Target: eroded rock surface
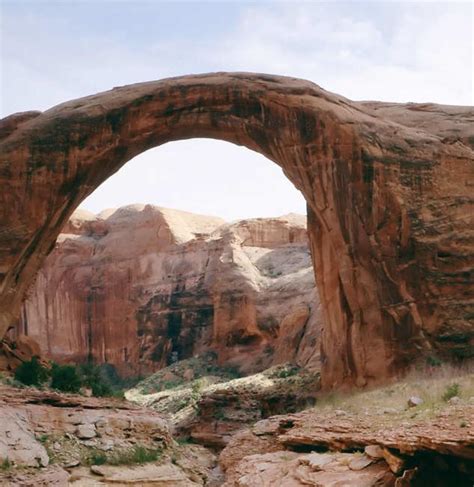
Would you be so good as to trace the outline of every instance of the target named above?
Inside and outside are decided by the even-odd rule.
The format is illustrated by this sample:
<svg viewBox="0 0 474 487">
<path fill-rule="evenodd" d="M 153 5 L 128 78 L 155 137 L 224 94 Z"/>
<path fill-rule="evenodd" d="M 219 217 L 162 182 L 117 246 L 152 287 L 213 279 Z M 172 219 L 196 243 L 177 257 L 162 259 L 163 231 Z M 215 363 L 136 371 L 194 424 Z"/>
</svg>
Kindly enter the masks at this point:
<svg viewBox="0 0 474 487">
<path fill-rule="evenodd" d="M 18 389 L 0 385 L 0 458 L 2 465 L 0 472 L 0 486 L 58 486 L 132 485 L 169 486 L 203 486 L 215 464 L 215 456 L 198 445 L 180 446 L 172 440 L 168 423 L 162 415 L 117 399 L 108 398 L 98 399 L 31 389 Z M 130 457 L 129 452 L 138 447 L 158 452 L 156 460 L 142 465 L 138 464 L 140 458 Z M 107 458 L 115 459 L 115 463 L 103 465 Z"/>
<path fill-rule="evenodd" d="M 153 409 L 168 417 L 173 427 L 173 434 L 182 438 L 189 438 L 194 442 L 215 449 L 223 448 L 235 432 L 262 419 L 276 414 L 300 411 L 314 404 L 320 387 L 320 374 L 286 364 L 273 367 L 257 374 L 241 378 L 229 377 L 225 369 L 220 370 L 211 366 L 206 373 L 205 368 L 201 366 L 201 373 L 194 380 L 184 381 L 177 373 L 178 364 L 168 367 L 139 383 L 125 394 L 128 400 Z M 182 362 L 197 370 L 197 360 Z"/>
<path fill-rule="evenodd" d="M 420 420 L 393 418 L 388 419 L 377 410 L 361 416 L 339 411 L 320 411 L 314 409 L 295 414 L 270 418 L 256 423 L 254 427 L 235 434 L 220 455 L 220 463 L 226 475 L 225 487 L 282 486 L 356 485 L 365 486 L 442 486 L 449 485 L 470 486 L 474 478 L 474 405 L 464 405 L 463 409 L 451 407 Z M 466 422 L 459 422 L 461 417 L 466 418 Z"/>
<path fill-rule="evenodd" d="M 278 363 L 291 362 L 319 369 L 319 345 L 321 313 L 307 241 L 306 218 L 299 215 L 242 221 L 227 225 L 220 219 L 146 205 L 136 205 L 115 210 L 107 210 L 96 216 L 83 211 L 76 212 L 61 233 L 54 250 L 47 258 L 23 306 L 17 333 L 27 334 L 38 342 L 46 356 L 60 361 L 108 363 L 114 365 L 122 375 L 146 375 L 169 364 L 172 359 L 180 360 L 213 350 L 220 362 L 250 372 L 261 370 Z"/>
<path fill-rule="evenodd" d="M 213 137 L 246 146 L 275 161 L 307 200 L 311 247 L 325 322 L 322 338 L 322 386 L 359 385 L 384 381 L 407 369 L 415 358 L 434 353 L 451 358 L 473 356 L 472 296 L 473 240 L 472 236 L 474 160 L 474 108 L 422 104 L 409 105 L 357 103 L 331 93 L 310 82 L 292 78 L 246 73 L 218 73 L 175 78 L 127 86 L 60 105 L 43 113 L 31 112 L 9 116 L 0 123 L 0 320 L 1 335 L 17 320 L 25 293 L 70 215 L 85 197 L 135 155 L 166 142 L 193 137 Z"/>
</svg>

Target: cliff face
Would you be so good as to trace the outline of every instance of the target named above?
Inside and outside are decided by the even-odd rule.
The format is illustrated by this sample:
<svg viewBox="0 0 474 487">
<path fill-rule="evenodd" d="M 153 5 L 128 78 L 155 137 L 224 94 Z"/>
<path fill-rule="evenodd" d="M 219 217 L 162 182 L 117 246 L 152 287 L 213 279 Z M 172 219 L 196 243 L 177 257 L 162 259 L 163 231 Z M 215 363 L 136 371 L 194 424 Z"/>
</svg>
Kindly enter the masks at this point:
<svg viewBox="0 0 474 487">
<path fill-rule="evenodd" d="M 220 362 L 237 366 L 248 372 L 290 360 L 318 367 L 320 312 L 306 234 L 305 217 L 294 215 L 273 219 L 258 219 L 226 224 L 220 219 L 150 206 L 135 205 L 101 213 L 97 216 L 81 211 L 75 213 L 59 237 L 54 250 L 47 258 L 23 306 L 18 331 L 36 339 L 44 352 L 55 360 L 83 362 L 90 358 L 99 363 L 111 363 L 124 375 L 146 374 L 166 365 L 173 359 L 182 359 L 211 350 L 217 352 Z"/>
</svg>

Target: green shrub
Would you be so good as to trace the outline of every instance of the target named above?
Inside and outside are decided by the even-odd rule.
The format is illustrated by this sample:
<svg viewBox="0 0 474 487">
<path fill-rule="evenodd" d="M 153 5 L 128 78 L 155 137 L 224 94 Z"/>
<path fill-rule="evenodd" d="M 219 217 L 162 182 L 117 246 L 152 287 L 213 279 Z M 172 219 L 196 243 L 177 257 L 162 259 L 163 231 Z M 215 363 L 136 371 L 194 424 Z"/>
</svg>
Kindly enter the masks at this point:
<svg viewBox="0 0 474 487">
<path fill-rule="evenodd" d="M 82 375 L 83 384 L 91 389 L 93 396 L 98 397 L 102 397 L 109 396 L 113 395 L 113 391 L 111 387 L 107 382 L 101 373 L 101 369 L 97 366 L 91 363 L 89 363 L 81 366 L 80 370 Z"/>
<path fill-rule="evenodd" d="M 49 374 L 49 370 L 40 363 L 39 359 L 35 356 L 29 362 L 24 362 L 16 369 L 15 374 L 15 379 L 23 384 L 28 385 L 37 386 L 42 384 L 48 380 Z"/>
<path fill-rule="evenodd" d="M 8 471 L 12 466 L 12 465 L 9 459 L 8 458 L 4 458 L 2 462 L 0 464 L 0 470 L 4 471 Z"/>
<path fill-rule="evenodd" d="M 63 392 L 78 393 L 82 385 L 82 381 L 79 375 L 76 367 L 72 365 L 63 365 L 53 364 L 51 371 L 51 387 Z"/>
<path fill-rule="evenodd" d="M 94 450 L 90 455 L 88 463 L 91 465 L 103 465 L 108 462 L 107 461 L 107 455 L 102 451 L 98 450 Z"/>
<path fill-rule="evenodd" d="M 203 380 L 199 379 L 193 382 L 191 390 L 191 399 L 194 403 L 195 402 L 199 401 L 201 397 L 203 388 L 204 387 Z"/>
<path fill-rule="evenodd" d="M 460 392 L 460 387 L 458 383 L 452 383 L 446 387 L 445 391 L 442 397 L 443 401 L 448 401 L 452 398 L 456 396 L 459 396 Z"/>
<path fill-rule="evenodd" d="M 184 381 L 180 379 L 176 379 L 178 380 L 172 380 L 164 381 L 162 384 L 161 389 L 163 390 L 167 390 L 176 388 L 183 384 Z"/>
<path fill-rule="evenodd" d="M 216 410 L 214 414 L 214 418 L 217 420 L 224 420 L 226 416 L 223 410 L 218 408 Z"/>
<path fill-rule="evenodd" d="M 442 361 L 438 358 L 434 356 L 428 356 L 426 360 L 428 365 L 428 366 L 435 367 L 439 367 L 442 365 Z"/>
<path fill-rule="evenodd" d="M 287 366 L 280 369 L 278 369 L 270 376 L 273 378 L 278 378 L 283 379 L 291 377 L 297 375 L 299 370 L 297 367 L 291 366 Z"/>
<path fill-rule="evenodd" d="M 176 441 L 180 446 L 191 444 L 192 444 L 191 438 L 189 437 L 180 437 L 182 438 L 177 438 Z"/>
<path fill-rule="evenodd" d="M 187 397 L 185 398 L 183 398 L 177 405 L 176 409 L 179 411 L 182 409 L 183 409 L 189 405 L 190 403 L 191 398 Z"/>
</svg>

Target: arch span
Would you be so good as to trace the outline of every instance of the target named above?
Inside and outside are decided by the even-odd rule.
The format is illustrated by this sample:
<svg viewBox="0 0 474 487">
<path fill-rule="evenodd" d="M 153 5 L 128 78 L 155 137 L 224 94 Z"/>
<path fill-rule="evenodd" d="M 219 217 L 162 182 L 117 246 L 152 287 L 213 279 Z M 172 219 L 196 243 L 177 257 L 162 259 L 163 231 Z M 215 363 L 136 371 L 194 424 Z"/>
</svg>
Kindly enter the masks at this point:
<svg viewBox="0 0 474 487">
<path fill-rule="evenodd" d="M 473 110 L 466 109 L 461 135 L 453 143 L 454 125 L 459 113 L 446 107 L 402 105 L 352 102 L 306 81 L 284 77 L 243 73 L 219 73 L 182 77 L 127 86 L 59 105 L 45 112 L 28 112 L 7 117 L 0 124 L 0 305 L 0 331 L 2 335 L 17 315 L 23 296 L 69 215 L 87 195 L 131 158 L 148 149 L 173 140 L 202 137 L 222 139 L 255 150 L 278 164 L 307 200 L 309 230 L 315 271 L 326 321 L 322 338 L 322 385 L 363 384 L 383 380 L 403 370 L 421 351 L 453 352 L 440 337 L 462 332 L 463 353 L 472 349 L 472 327 L 468 329 L 466 303 L 470 289 L 466 268 L 471 239 L 448 240 L 448 232 L 465 231 L 470 193 L 467 182 L 472 174 L 473 151 L 468 141 L 473 140 L 467 117 L 474 117 Z"/>
</svg>

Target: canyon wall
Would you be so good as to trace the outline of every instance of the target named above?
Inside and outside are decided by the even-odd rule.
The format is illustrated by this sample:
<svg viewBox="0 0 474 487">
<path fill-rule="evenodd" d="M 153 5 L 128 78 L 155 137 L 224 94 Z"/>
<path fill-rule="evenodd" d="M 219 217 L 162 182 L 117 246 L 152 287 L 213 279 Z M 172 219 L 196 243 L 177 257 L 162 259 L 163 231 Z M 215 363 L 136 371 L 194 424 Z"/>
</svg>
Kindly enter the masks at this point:
<svg viewBox="0 0 474 487">
<path fill-rule="evenodd" d="M 75 212 L 58 238 L 55 249 L 47 258 L 28 294 L 16 332 L 26 334 L 37 340 L 46 355 L 58 361 L 83 362 L 91 359 L 98 363 L 112 363 L 122 375 L 144 375 L 165 366 L 172 360 L 186 358 L 209 351 L 216 351 L 220 362 L 251 372 L 287 361 L 315 367 L 319 366 L 319 336 L 321 315 L 307 239 L 305 216 L 295 215 L 271 219 L 256 219 L 227 224 L 220 219 L 146 205 L 134 205 L 93 215 L 80 209 Z"/>
</svg>

